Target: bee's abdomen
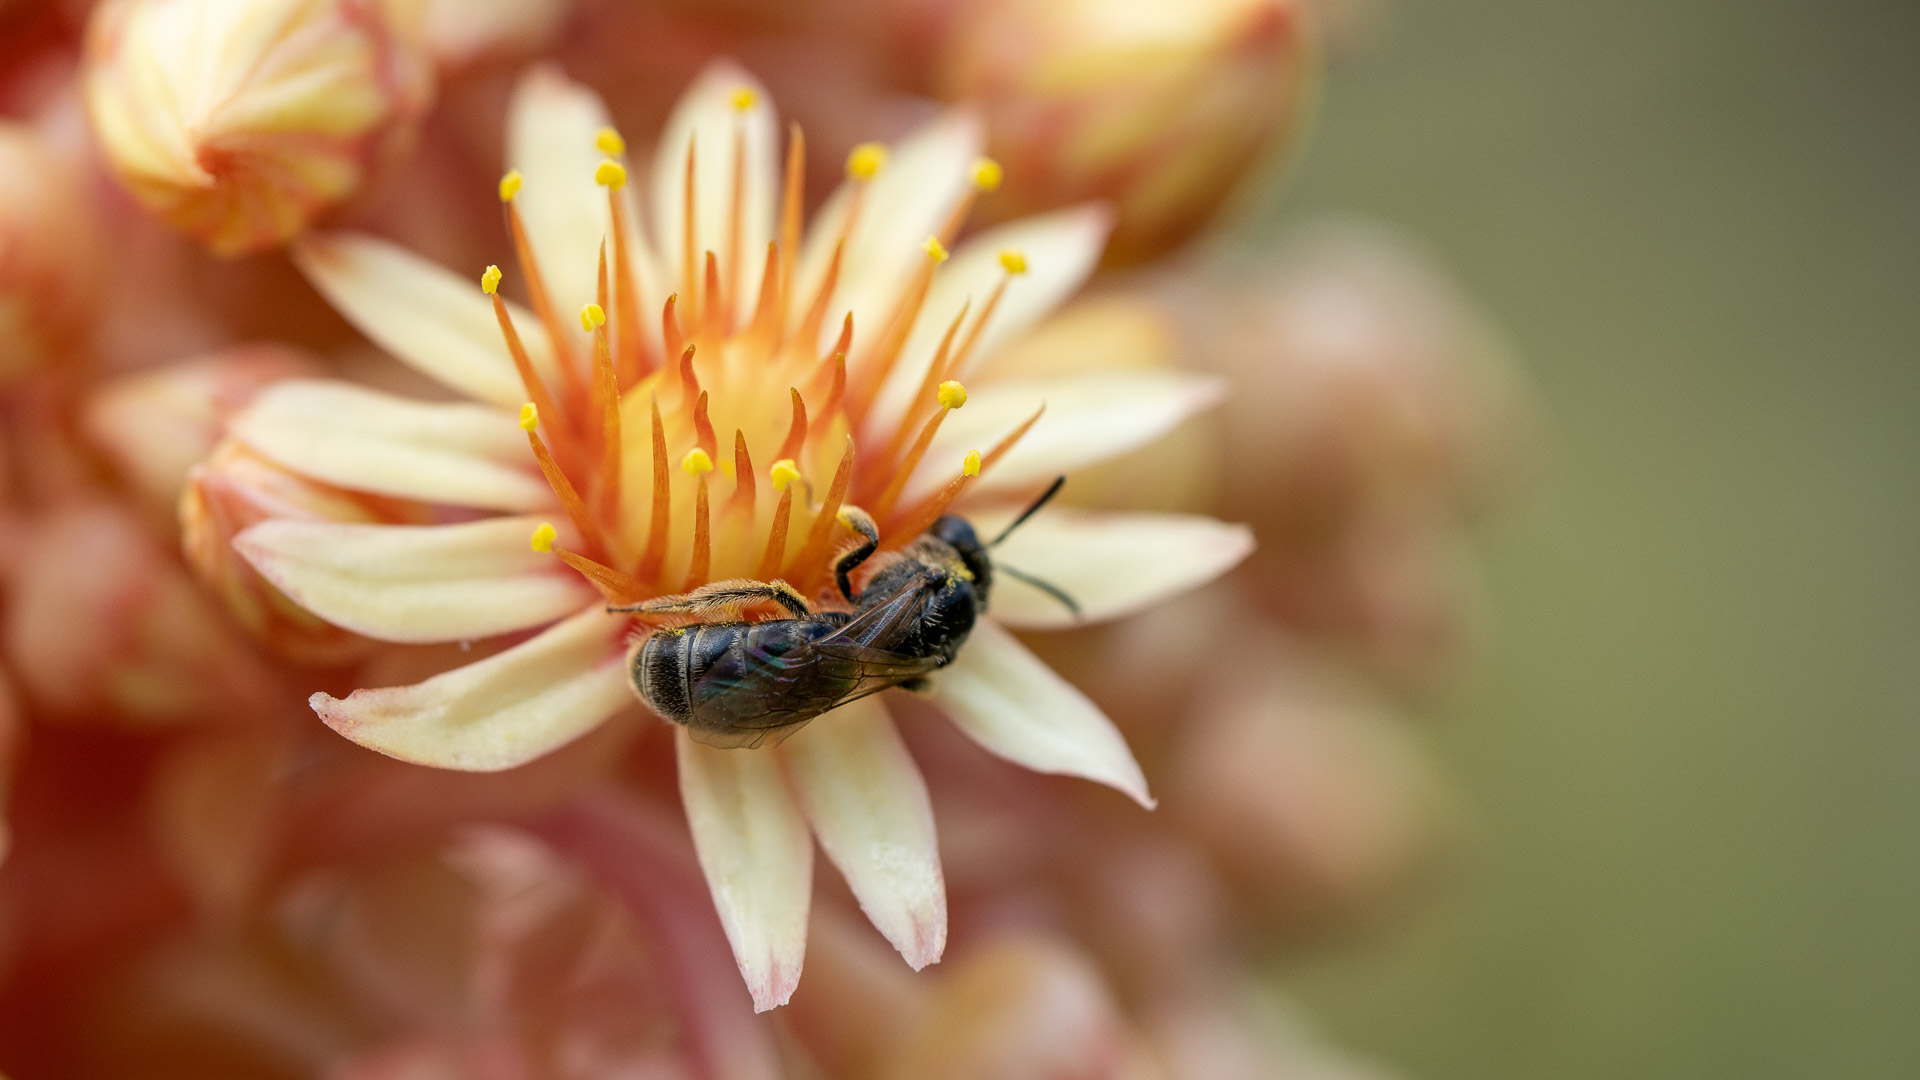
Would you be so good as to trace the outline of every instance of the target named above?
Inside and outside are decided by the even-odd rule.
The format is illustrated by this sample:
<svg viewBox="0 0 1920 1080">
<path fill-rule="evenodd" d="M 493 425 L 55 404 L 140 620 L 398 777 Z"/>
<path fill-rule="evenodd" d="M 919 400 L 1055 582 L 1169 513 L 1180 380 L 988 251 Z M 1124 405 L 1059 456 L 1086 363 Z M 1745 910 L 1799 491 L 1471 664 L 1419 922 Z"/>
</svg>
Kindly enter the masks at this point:
<svg viewBox="0 0 1920 1080">
<path fill-rule="evenodd" d="M 650 635 L 636 652 L 631 663 L 630 679 L 636 691 L 660 715 L 676 723 L 688 724 L 694 708 L 694 686 L 710 667 L 733 647 L 745 626 L 738 623 L 719 623 L 662 629 Z"/>
</svg>

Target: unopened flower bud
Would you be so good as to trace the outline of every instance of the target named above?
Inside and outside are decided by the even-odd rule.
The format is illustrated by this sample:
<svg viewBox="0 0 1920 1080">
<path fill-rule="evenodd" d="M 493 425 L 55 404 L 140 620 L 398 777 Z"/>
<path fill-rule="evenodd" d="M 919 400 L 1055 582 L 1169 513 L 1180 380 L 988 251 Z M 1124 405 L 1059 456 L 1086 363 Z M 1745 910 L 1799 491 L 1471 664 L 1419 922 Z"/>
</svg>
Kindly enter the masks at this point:
<svg viewBox="0 0 1920 1080">
<path fill-rule="evenodd" d="M 149 531 L 126 509 L 104 502 L 73 505 L 32 523 L 16 562 L 5 620 L 4 646 L 9 667 L 20 679 L 23 691 L 46 715 L 72 722 L 104 722 L 141 729 L 249 718 L 269 703 L 274 687 L 256 658 Z"/>
<path fill-rule="evenodd" d="M 154 214 L 226 256 L 275 246 L 303 230 L 318 214 L 353 194 L 389 142 L 409 131 L 433 91 L 431 69 L 413 34 L 400 32 L 383 14 L 383 6 L 342 0 L 111 0 L 95 10 L 90 27 L 84 85 L 91 119 L 110 166 L 126 186 Z"/>
<path fill-rule="evenodd" d="M 1011 217 L 1099 198 L 1115 205 L 1118 223 L 1106 253 L 1111 262 L 1137 262 L 1170 250 L 1204 226 L 1253 171 L 1295 131 L 1308 75 L 1307 40 L 1298 0 L 1202 0 L 1172 4 L 1157 0 L 989 0 L 961 6 L 939 80 L 942 97 L 976 104 L 987 121 L 991 152 L 1005 167 L 1005 187 L 980 203 L 988 216 Z"/>
<path fill-rule="evenodd" d="M 0 675 L 0 865 L 4 865 L 11 843 L 11 831 L 8 811 L 16 771 L 24 753 L 27 736 L 26 719 L 9 680 Z"/>
<path fill-rule="evenodd" d="M 226 421 L 272 381 L 316 373 L 316 364 L 303 354 L 279 346 L 261 345 L 234 348 L 107 382 L 93 391 L 82 407 L 81 426 L 90 444 L 102 454 L 137 499 L 172 518 L 191 469 L 213 450 L 224 435 Z"/>
<path fill-rule="evenodd" d="M 335 488 L 287 471 L 230 438 L 191 472 L 179 505 L 183 547 L 189 564 L 223 601 L 240 624 L 278 654 L 301 663 L 324 665 L 346 662 L 364 652 L 368 642 L 307 612 L 258 574 L 233 547 L 234 536 L 266 518 L 345 522 L 397 522 L 422 520 L 416 509 L 396 501 Z"/>
<path fill-rule="evenodd" d="M 34 131 L 23 124 L 0 122 L 0 247 L 0 383 L 65 357 L 84 338 L 98 271 L 96 232 L 78 181 L 69 166 Z"/>
</svg>

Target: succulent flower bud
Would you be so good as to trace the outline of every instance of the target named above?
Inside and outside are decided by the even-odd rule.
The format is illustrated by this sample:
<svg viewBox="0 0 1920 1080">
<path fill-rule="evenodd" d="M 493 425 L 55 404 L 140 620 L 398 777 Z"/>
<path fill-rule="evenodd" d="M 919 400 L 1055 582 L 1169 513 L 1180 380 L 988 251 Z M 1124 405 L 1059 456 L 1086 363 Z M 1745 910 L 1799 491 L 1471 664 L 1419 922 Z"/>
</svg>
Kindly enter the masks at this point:
<svg viewBox="0 0 1920 1080">
<path fill-rule="evenodd" d="M 1005 165 L 1005 187 L 981 203 L 987 214 L 1005 217 L 1097 199 L 1111 201 L 1118 213 L 1107 255 L 1110 262 L 1136 262 L 1166 252 L 1198 231 L 1259 164 L 1293 133 L 1311 68 L 1301 12 L 1297 0 L 1203 0 L 1173 4 L 1155 0 L 990 0 L 961 7 L 939 79 L 942 96 L 976 104 L 985 114 L 993 157 Z"/>
<path fill-rule="evenodd" d="M 190 566 L 224 601 L 231 614 L 274 652 L 301 663 L 320 665 L 343 663 L 361 654 L 368 642 L 307 612 L 259 575 L 233 547 L 233 538 L 250 526 L 268 518 L 344 522 L 394 522 L 423 520 L 414 508 L 390 500 L 341 490 L 286 471 L 230 437 L 190 473 L 179 507 L 183 547 Z"/>
<path fill-rule="evenodd" d="M 24 751 L 27 735 L 26 720 L 9 680 L 0 676 L 0 865 L 4 865 L 11 846 L 11 828 L 9 818 L 9 809 L 15 774 Z"/>
<path fill-rule="evenodd" d="M 49 717 L 145 728 L 249 718 L 270 701 L 274 686 L 253 655 L 138 520 L 119 506 L 98 501 L 59 509 L 30 525 L 15 567 L 4 626 L 4 652 L 26 695 Z"/>
<path fill-rule="evenodd" d="M 0 382 L 10 381 L 64 355 L 83 340 L 98 269 L 95 229 L 73 172 L 33 130 L 21 124 L 0 122 L 0 189 L 7 193 L 0 201 Z"/>
<path fill-rule="evenodd" d="M 263 345 L 234 348 L 110 381 L 94 389 L 82 407 L 81 424 L 86 437 L 142 503 L 164 511 L 171 521 L 192 468 L 207 456 L 224 436 L 226 419 L 246 405 L 265 386 L 277 380 L 315 373 L 315 364 L 303 354 L 279 346 Z"/>
<path fill-rule="evenodd" d="M 432 72 L 423 49 L 384 15 L 385 6 L 344 0 L 112 0 L 96 9 L 89 30 L 84 86 L 92 123 L 114 173 L 150 211 L 223 255 L 237 255 L 274 246 L 302 231 L 315 216 L 354 193 L 389 141 L 408 132 L 432 93 Z"/>
</svg>

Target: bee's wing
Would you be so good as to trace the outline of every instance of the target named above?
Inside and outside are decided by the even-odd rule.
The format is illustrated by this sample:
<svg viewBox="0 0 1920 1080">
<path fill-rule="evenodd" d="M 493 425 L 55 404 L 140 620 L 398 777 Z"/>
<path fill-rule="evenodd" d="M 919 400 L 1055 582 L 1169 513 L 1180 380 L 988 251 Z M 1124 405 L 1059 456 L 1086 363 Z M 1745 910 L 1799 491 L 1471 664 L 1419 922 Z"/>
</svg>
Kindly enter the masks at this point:
<svg viewBox="0 0 1920 1080">
<path fill-rule="evenodd" d="M 710 684 L 714 701 L 725 701 L 727 709 L 723 724 L 689 726 L 690 737 L 708 745 L 730 748 L 776 745 L 813 718 L 836 707 L 926 673 L 938 666 L 937 659 L 906 656 L 846 642 L 836 634 L 819 642 L 801 645 L 781 655 L 760 654 L 740 677 Z"/>
<path fill-rule="evenodd" d="M 931 598 L 931 588 L 917 582 L 899 590 L 884 602 L 860 614 L 833 634 L 821 640 L 818 645 L 848 645 L 885 652 L 896 639 L 898 628 L 910 624 L 921 615 Z"/>
</svg>

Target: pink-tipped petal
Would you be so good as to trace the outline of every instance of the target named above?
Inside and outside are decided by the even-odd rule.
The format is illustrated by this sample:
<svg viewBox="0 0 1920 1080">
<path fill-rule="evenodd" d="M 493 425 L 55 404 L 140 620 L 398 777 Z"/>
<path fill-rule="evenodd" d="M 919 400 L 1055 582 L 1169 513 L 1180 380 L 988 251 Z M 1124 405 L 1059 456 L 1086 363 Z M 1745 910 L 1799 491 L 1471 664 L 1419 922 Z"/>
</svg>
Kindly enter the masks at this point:
<svg viewBox="0 0 1920 1080">
<path fill-rule="evenodd" d="M 968 450 L 989 448 L 1045 405 L 1045 414 L 1004 458 L 982 474 L 972 493 L 1023 491 L 1063 473 L 1109 459 L 1154 441 L 1186 418 L 1221 401 L 1226 385 L 1216 377 L 1171 370 L 1111 370 L 1048 378 L 1033 378 L 986 384 L 974 389 L 965 407 L 948 415 L 921 467 L 906 489 L 908 500 L 924 497 L 946 484 Z"/>
<path fill-rule="evenodd" d="M 681 729 L 676 739 L 681 794 L 698 857 L 737 964 L 759 1013 L 786 1004 L 797 985 L 803 965 L 812 876 L 812 847 L 805 817 L 789 789 L 775 752 L 716 748 L 695 742 Z"/>
<path fill-rule="evenodd" d="M 1057 586 L 1073 598 L 1081 610 L 1078 617 L 1047 593 L 1009 575 L 996 575 L 991 596 L 991 614 L 1000 623 L 1020 629 L 1053 629 L 1113 619 L 1138 612 L 1201 585 L 1230 570 L 1252 552 L 1255 540 L 1249 528 L 1198 515 L 1103 513 L 1051 508 L 1022 524 L 993 554 L 994 561 Z M 971 514 L 971 520 L 983 536 L 996 536 L 1015 511 Z"/>
<path fill-rule="evenodd" d="M 528 540 L 544 518 L 507 517 L 443 526 L 378 525 L 269 519 L 236 536 L 234 546 L 254 568 L 301 606 L 334 624 L 375 639 L 410 643 L 473 640 L 542 625 L 587 606 L 596 596 L 582 579 L 551 555 L 533 551 Z"/>
<path fill-rule="evenodd" d="M 977 623 L 956 661 L 933 676 L 932 699 L 963 732 L 990 752 L 1034 771 L 1083 777 L 1117 789 L 1150 810 L 1155 804 L 1139 766 L 1118 730 L 1096 705 L 1008 633 L 987 619 Z"/>
<path fill-rule="evenodd" d="M 816 719 L 781 746 L 801 802 L 826 855 L 841 872 L 870 920 L 916 971 L 940 959 L 947 937 L 946 899 L 933 818 L 925 782 L 884 707 L 871 697 L 854 701 Z"/>
<path fill-rule="evenodd" d="M 419 402 L 342 382 L 300 379 L 275 383 L 230 422 L 229 434 L 283 468 L 339 487 L 433 503 L 522 513 L 552 505 L 552 492 L 532 468 L 524 437 L 511 414 L 486 406 Z"/>
<path fill-rule="evenodd" d="M 628 621 L 595 606 L 502 653 L 409 686 L 357 690 L 342 700 L 317 692 L 309 702 L 326 724 L 353 742 L 401 760 L 441 768 L 486 772 L 511 768 L 544 755 L 590 730 L 634 700 L 627 685 L 622 642 Z"/>
<path fill-rule="evenodd" d="M 458 275 L 385 240 L 351 231 L 308 236 L 294 245 L 291 255 L 308 279 L 344 317 L 393 356 L 459 393 L 499 406 L 517 408 L 527 397 L 506 347 L 490 300 L 477 285 L 477 275 Z M 548 373 L 554 368 L 551 347 L 532 314 L 510 303 L 509 310 L 535 366 Z"/>
</svg>

